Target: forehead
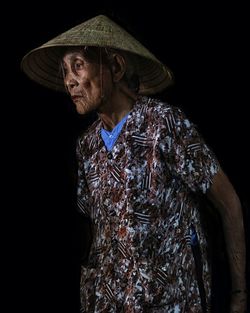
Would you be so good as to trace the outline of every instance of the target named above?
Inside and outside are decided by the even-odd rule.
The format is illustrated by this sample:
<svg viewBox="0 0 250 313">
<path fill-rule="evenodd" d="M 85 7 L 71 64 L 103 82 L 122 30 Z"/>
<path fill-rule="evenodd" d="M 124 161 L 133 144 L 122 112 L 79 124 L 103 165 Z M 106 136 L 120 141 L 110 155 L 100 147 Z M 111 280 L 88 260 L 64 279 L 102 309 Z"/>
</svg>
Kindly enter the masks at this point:
<svg viewBox="0 0 250 313">
<path fill-rule="evenodd" d="M 64 54 L 62 58 L 63 61 L 65 62 L 69 62 L 76 59 L 76 58 L 80 58 L 85 59 L 83 52 L 83 50 L 79 48 L 74 49 L 68 50 L 67 50 Z"/>
</svg>

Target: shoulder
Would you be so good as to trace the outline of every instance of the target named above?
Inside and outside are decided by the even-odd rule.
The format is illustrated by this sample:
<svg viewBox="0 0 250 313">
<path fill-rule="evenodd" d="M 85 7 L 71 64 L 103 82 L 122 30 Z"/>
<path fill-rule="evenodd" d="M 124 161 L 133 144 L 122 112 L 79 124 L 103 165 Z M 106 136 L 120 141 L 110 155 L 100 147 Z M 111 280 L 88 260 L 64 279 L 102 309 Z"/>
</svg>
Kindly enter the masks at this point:
<svg viewBox="0 0 250 313">
<path fill-rule="evenodd" d="M 166 118 L 172 116 L 181 117 L 185 117 L 185 114 L 182 109 L 178 106 L 172 105 L 166 101 L 163 101 L 159 99 L 151 97 L 144 96 L 139 99 L 139 101 L 140 107 L 146 109 L 144 110 L 148 112 L 155 115 L 155 117 L 161 117 Z"/>
<path fill-rule="evenodd" d="M 149 121 L 158 127 L 168 128 L 168 130 L 176 128 L 176 129 L 183 128 L 191 128 L 192 124 L 181 107 L 179 106 L 172 105 L 165 101 L 155 98 L 146 97 L 142 97 L 140 102 L 141 110 L 144 110 L 145 114 Z"/>
</svg>

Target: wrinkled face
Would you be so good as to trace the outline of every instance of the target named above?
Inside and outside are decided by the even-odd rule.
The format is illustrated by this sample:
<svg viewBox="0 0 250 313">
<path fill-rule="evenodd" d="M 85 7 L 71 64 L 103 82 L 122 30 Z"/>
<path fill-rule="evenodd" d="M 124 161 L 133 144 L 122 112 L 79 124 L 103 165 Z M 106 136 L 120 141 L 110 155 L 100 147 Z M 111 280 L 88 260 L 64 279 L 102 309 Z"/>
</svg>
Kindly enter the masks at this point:
<svg viewBox="0 0 250 313">
<path fill-rule="evenodd" d="M 76 106 L 76 109 L 79 114 L 84 114 L 94 110 L 98 110 L 110 94 L 112 89 L 112 79 L 110 71 L 106 66 L 100 66 L 99 64 L 87 61 L 82 52 L 77 50 L 68 52 L 64 55 L 62 64 L 64 73 L 64 82 L 67 89 L 73 101 Z"/>
</svg>

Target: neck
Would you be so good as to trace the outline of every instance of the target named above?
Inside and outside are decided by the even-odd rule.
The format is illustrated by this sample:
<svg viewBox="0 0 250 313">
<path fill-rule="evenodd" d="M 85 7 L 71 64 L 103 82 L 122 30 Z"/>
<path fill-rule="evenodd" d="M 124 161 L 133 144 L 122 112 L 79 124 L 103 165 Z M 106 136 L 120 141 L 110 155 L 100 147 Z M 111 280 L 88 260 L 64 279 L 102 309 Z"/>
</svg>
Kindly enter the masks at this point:
<svg viewBox="0 0 250 313">
<path fill-rule="evenodd" d="M 130 112 L 133 107 L 136 100 L 136 95 L 133 93 L 129 91 L 124 91 L 115 94 L 110 98 L 98 113 L 98 114 L 102 121 L 104 129 L 111 131 L 122 119 L 125 116 Z"/>
</svg>

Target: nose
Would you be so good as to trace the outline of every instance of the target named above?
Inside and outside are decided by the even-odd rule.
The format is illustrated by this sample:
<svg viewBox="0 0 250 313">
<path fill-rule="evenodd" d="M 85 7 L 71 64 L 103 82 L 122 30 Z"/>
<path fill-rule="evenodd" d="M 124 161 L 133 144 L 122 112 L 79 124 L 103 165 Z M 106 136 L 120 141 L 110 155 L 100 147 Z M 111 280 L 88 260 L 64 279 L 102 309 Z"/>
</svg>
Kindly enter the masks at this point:
<svg viewBox="0 0 250 313">
<path fill-rule="evenodd" d="M 67 75 L 65 78 L 65 84 L 67 88 L 69 91 L 73 89 L 74 87 L 78 86 L 78 81 L 72 76 L 74 75 Z"/>
<path fill-rule="evenodd" d="M 69 91 L 70 90 L 71 90 L 78 85 L 78 82 L 74 79 L 69 80 L 67 83 L 66 81 L 66 85 Z"/>
</svg>

